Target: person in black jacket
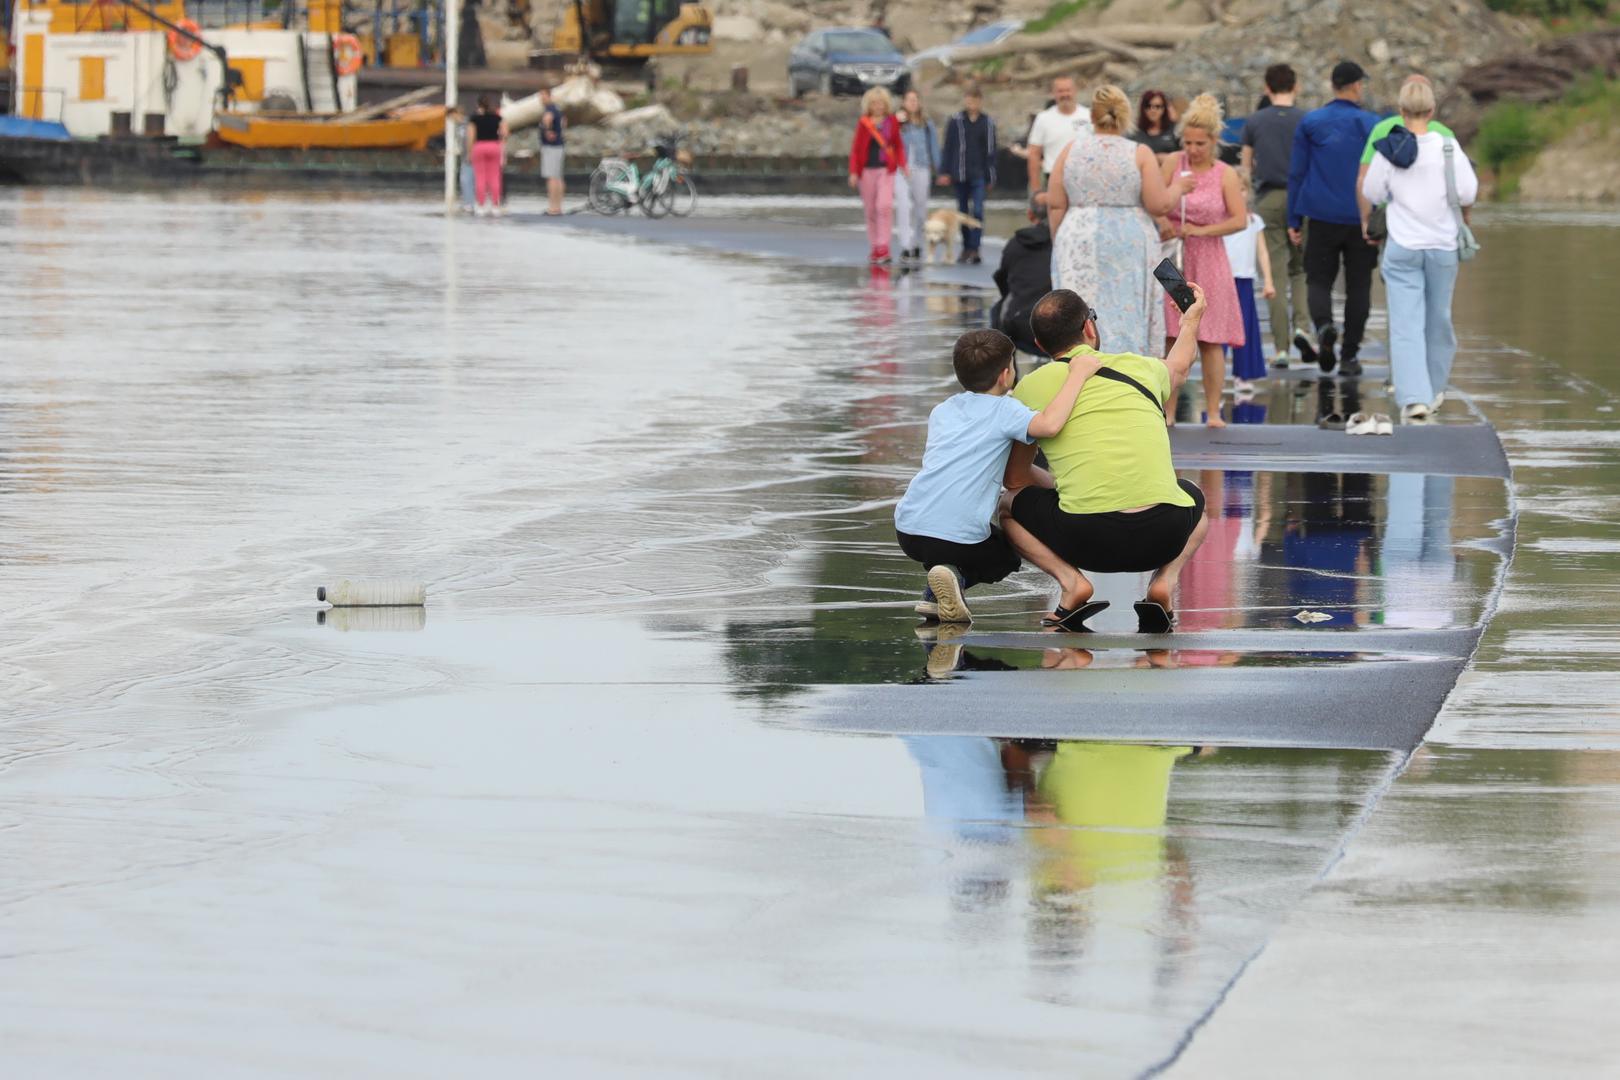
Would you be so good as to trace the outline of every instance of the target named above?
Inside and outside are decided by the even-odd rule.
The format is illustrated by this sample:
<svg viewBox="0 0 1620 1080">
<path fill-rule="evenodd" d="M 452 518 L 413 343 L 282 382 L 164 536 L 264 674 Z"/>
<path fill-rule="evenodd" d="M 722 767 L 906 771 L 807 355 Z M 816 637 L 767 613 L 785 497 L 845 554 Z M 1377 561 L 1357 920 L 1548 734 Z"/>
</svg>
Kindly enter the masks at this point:
<svg viewBox="0 0 1620 1080">
<path fill-rule="evenodd" d="M 1044 191 L 1030 196 L 1027 211 L 1030 225 L 1015 232 L 1004 247 L 1000 264 L 993 277 L 1001 295 L 991 313 L 991 325 L 1009 337 L 1020 351 L 1037 356 L 1046 355 L 1033 338 L 1029 318 L 1035 303 L 1051 290 L 1052 239 L 1047 217 Z"/>
<path fill-rule="evenodd" d="M 964 109 L 947 122 L 938 183 L 955 185 L 959 212 L 982 222 L 986 194 L 995 186 L 997 146 L 994 120 L 982 111 L 982 95 L 977 87 L 971 86 L 964 93 Z M 981 259 L 979 251 L 983 230 L 962 225 L 963 247 L 957 262 L 977 264 Z"/>
</svg>

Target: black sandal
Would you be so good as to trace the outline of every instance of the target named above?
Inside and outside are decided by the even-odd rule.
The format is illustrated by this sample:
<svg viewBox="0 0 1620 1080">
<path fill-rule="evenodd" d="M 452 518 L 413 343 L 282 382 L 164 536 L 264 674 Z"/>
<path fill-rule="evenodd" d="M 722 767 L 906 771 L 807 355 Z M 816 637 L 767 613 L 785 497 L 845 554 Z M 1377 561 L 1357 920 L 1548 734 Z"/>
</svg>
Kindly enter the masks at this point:
<svg viewBox="0 0 1620 1080">
<path fill-rule="evenodd" d="M 1176 617 L 1174 612 L 1157 603 L 1149 601 L 1141 601 L 1133 605 L 1138 618 L 1138 632 L 1145 634 L 1168 634 L 1174 629 Z"/>
<path fill-rule="evenodd" d="M 1090 628 L 1084 625 L 1086 620 L 1109 607 L 1110 601 L 1091 601 L 1072 609 L 1058 605 L 1051 616 L 1042 617 L 1042 626 L 1072 632 L 1091 632 Z"/>
</svg>

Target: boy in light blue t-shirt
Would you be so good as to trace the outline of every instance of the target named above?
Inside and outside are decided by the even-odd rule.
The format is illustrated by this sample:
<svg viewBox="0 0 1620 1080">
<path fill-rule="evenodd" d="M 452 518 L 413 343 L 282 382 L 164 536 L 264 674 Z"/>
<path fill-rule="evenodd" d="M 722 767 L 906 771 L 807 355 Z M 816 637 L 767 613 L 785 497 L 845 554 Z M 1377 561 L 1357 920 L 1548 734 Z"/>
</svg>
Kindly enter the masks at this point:
<svg viewBox="0 0 1620 1080">
<path fill-rule="evenodd" d="M 962 593 L 974 584 L 998 582 L 1020 567 L 1020 558 L 1000 530 L 992 525 L 1013 440 L 1026 443 L 1056 435 L 1067 421 L 1085 380 L 1100 366 L 1092 356 L 1075 357 L 1058 395 L 1038 414 L 1007 394 L 1015 383 L 1013 342 L 997 330 L 979 330 L 966 333 L 954 344 L 953 367 L 964 390 L 936 406 L 930 415 L 922 468 L 911 481 L 895 510 L 897 540 L 904 554 L 927 567 L 927 587 L 915 610 L 946 623 L 972 620 Z"/>
</svg>

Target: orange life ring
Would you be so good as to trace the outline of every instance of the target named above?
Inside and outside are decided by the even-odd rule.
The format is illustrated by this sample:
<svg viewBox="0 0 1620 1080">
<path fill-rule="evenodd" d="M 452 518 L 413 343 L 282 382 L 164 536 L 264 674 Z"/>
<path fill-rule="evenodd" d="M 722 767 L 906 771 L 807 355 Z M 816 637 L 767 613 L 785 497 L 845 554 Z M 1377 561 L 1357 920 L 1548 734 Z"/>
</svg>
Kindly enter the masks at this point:
<svg viewBox="0 0 1620 1080">
<path fill-rule="evenodd" d="M 347 33 L 334 34 L 331 40 L 336 72 L 340 77 L 354 74 L 362 67 L 364 55 L 360 41 L 355 35 Z"/>
<path fill-rule="evenodd" d="M 193 36 L 187 36 L 174 29 L 169 29 L 166 34 L 169 52 L 177 60 L 189 60 L 199 55 L 203 47 L 202 42 Z M 183 18 L 175 24 L 180 30 L 188 31 L 190 35 L 200 36 L 201 29 L 196 22 L 188 18 Z"/>
</svg>

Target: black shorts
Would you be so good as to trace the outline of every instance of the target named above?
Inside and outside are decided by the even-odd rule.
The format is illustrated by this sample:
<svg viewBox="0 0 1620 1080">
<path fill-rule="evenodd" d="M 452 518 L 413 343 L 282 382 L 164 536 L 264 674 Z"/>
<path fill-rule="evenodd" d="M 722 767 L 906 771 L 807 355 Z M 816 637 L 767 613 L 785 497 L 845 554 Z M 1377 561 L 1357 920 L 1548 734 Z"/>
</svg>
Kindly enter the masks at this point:
<svg viewBox="0 0 1620 1080">
<path fill-rule="evenodd" d="M 965 580 L 964 587 L 1001 581 L 1021 567 L 1021 560 L 1000 529 L 992 527 L 990 535 L 986 540 L 973 544 L 965 544 L 931 537 L 910 534 L 895 530 L 901 550 L 909 557 L 927 567 L 946 565 L 954 566 Z"/>
<path fill-rule="evenodd" d="M 1204 512 L 1205 500 L 1200 488 L 1184 478 L 1177 484 L 1194 499 L 1194 505 L 1186 507 L 1162 503 L 1144 511 L 1071 514 L 1060 509 L 1058 493 L 1050 488 L 1028 487 L 1019 492 L 1012 503 L 1012 518 L 1064 560 L 1082 570 L 1103 573 L 1154 571 L 1170 563 L 1181 553 Z"/>
</svg>

